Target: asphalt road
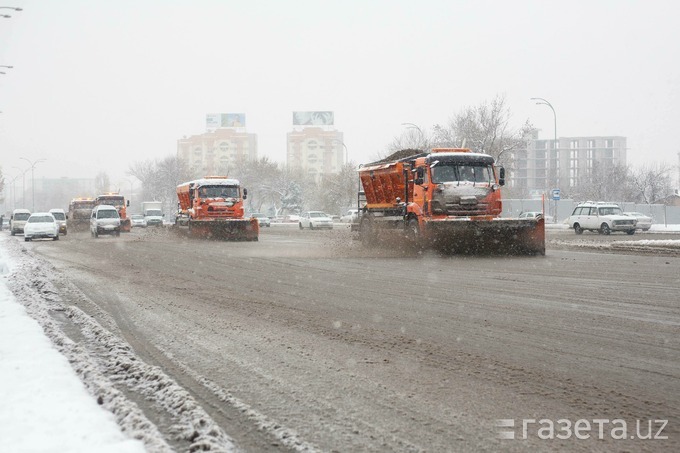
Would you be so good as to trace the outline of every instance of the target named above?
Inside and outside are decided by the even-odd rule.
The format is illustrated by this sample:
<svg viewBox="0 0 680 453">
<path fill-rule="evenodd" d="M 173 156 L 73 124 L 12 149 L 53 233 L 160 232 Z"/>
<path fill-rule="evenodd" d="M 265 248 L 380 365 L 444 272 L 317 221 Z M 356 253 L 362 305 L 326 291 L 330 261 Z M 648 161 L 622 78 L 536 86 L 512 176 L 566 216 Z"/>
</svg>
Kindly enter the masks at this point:
<svg viewBox="0 0 680 453">
<path fill-rule="evenodd" d="M 244 450 L 407 451 L 572 450 L 679 451 L 680 443 L 680 259 L 676 256 L 609 252 L 569 246 L 570 241 L 605 241 L 650 239 L 652 235 L 576 235 L 568 231 L 549 231 L 546 257 L 450 256 L 402 251 L 397 247 L 364 249 L 344 225 L 332 231 L 301 231 L 287 224 L 263 229 L 258 243 L 193 240 L 165 230 L 145 229 L 115 237 L 91 238 L 87 233 L 70 233 L 59 241 L 33 241 L 25 246 L 54 265 L 65 303 L 80 307 L 129 344 L 140 359 L 157 366 L 183 386 Z M 498 419 L 513 419 L 515 438 L 522 437 L 522 419 L 550 420 L 566 439 L 541 439 L 537 428 L 550 425 L 527 422 L 527 440 L 499 439 Z M 589 439 L 578 439 L 564 421 L 589 421 Z M 611 430 L 621 424 L 591 421 L 623 419 L 627 425 L 626 440 L 612 439 Z M 646 432 L 650 422 L 655 436 L 668 437 L 654 440 L 629 439 Z M 148 408 L 148 415 L 163 431 L 163 416 Z"/>
</svg>

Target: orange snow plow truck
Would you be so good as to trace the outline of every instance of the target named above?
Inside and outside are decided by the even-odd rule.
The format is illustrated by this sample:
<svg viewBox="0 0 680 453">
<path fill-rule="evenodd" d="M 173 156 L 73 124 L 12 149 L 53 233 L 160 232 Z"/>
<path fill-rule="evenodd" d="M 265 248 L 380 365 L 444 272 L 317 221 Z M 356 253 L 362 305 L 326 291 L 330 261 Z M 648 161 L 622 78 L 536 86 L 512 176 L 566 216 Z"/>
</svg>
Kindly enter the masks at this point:
<svg viewBox="0 0 680 453">
<path fill-rule="evenodd" d="M 247 199 L 247 192 L 245 188 L 241 189 L 239 181 L 220 176 L 206 176 L 208 177 L 187 182 L 177 186 L 178 204 L 178 211 L 175 222 L 175 227 L 186 227 L 191 236 L 253 241 L 258 241 L 259 227 L 257 219 L 253 218 L 244 218 L 243 200 Z"/>
<path fill-rule="evenodd" d="M 428 152 L 417 150 L 402 150 L 381 161 L 367 164 L 358 170 L 366 202 L 360 208 L 360 216 L 351 229 L 358 231 L 362 244 L 371 245 L 382 239 L 401 240 L 418 248 L 429 247 L 446 251 L 468 253 L 483 252 L 517 254 L 545 254 L 545 240 L 544 219 L 520 219 L 500 218 L 502 207 L 500 186 L 504 185 L 505 171 L 503 167 L 496 168 L 493 156 L 458 148 L 436 148 Z"/>
</svg>

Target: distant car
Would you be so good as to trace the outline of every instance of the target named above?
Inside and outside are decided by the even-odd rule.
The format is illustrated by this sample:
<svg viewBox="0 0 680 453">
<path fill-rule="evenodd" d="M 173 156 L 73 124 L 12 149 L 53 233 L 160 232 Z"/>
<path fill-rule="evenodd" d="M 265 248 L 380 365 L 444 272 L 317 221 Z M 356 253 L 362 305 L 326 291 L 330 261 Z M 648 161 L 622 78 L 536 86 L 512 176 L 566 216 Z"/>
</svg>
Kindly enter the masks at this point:
<svg viewBox="0 0 680 453">
<path fill-rule="evenodd" d="M 295 223 L 299 222 L 301 216 L 292 214 L 290 215 L 288 215 L 283 218 L 283 223 Z"/>
<path fill-rule="evenodd" d="M 67 233 L 67 215 L 63 209 L 52 209 L 48 212 L 52 214 L 59 225 L 59 232 L 64 235 L 68 234 Z"/>
<path fill-rule="evenodd" d="M 133 227 L 137 227 L 146 228 L 147 226 L 147 221 L 144 215 L 138 214 L 133 214 L 131 217 L 131 226 Z"/>
<path fill-rule="evenodd" d="M 24 233 L 24 226 L 31 214 L 30 210 L 24 209 L 15 209 L 12 213 L 9 224 L 10 234 L 13 236 L 18 233 Z"/>
<path fill-rule="evenodd" d="M 301 230 L 305 228 L 313 229 L 320 228 L 324 228 L 333 229 L 333 221 L 331 217 L 321 211 L 308 211 L 303 214 L 299 219 L 299 227 Z"/>
<path fill-rule="evenodd" d="M 356 221 L 358 217 L 358 209 L 350 209 L 341 217 L 340 221 L 344 223 L 352 223 Z"/>
<path fill-rule="evenodd" d="M 31 214 L 26 223 L 23 229 L 24 235 L 24 239 L 26 242 L 40 238 L 50 238 L 53 240 L 59 240 L 59 224 L 51 213 L 47 212 L 37 213 Z"/>
<path fill-rule="evenodd" d="M 258 222 L 259 226 L 263 226 L 270 227 L 271 225 L 271 221 L 269 217 L 262 213 L 254 213 L 250 216 L 258 220 Z"/>
<path fill-rule="evenodd" d="M 543 214 L 542 212 L 536 211 L 529 211 L 525 212 L 521 212 L 519 216 L 520 219 L 529 218 L 538 218 L 539 216 L 543 216 L 545 220 L 546 223 L 554 223 L 554 219 L 552 216 Z"/>
<path fill-rule="evenodd" d="M 635 234 L 637 219 L 624 215 L 621 208 L 617 205 L 612 203 L 598 202 L 586 202 L 578 205 L 574 210 L 568 220 L 568 226 L 574 230 L 576 234 L 582 234 L 584 230 L 596 231 L 602 234 L 608 235 L 612 232 L 617 231 L 621 231 L 630 235 Z"/>
<path fill-rule="evenodd" d="M 120 236 L 121 224 L 120 216 L 116 207 L 111 205 L 98 205 L 93 209 L 90 220 L 90 231 L 92 236 L 96 238 L 101 234 L 110 234 Z"/>
<path fill-rule="evenodd" d="M 624 212 L 623 215 L 636 218 L 637 220 L 636 229 L 640 229 L 643 231 L 648 231 L 651 227 L 652 223 L 652 219 L 651 217 L 639 212 Z"/>
</svg>

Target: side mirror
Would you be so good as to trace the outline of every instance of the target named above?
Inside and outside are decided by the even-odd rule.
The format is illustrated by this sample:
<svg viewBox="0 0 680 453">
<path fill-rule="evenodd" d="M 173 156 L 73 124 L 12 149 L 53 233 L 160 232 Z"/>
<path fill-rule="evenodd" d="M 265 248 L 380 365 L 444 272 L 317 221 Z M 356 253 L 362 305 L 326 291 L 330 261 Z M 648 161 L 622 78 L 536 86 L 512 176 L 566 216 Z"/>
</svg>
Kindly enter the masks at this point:
<svg viewBox="0 0 680 453">
<path fill-rule="evenodd" d="M 126 200 L 126 207 L 129 207 L 130 205 L 130 201 L 128 200 L 130 199 Z"/>
<path fill-rule="evenodd" d="M 422 185 L 424 181 L 424 168 L 420 167 L 416 169 L 416 177 L 414 183 L 418 185 Z"/>
<path fill-rule="evenodd" d="M 505 185 L 505 169 L 504 167 L 500 167 L 499 172 L 499 185 L 501 186 Z"/>
<path fill-rule="evenodd" d="M 243 198 L 244 200 L 248 198 L 247 197 L 248 192 L 246 188 L 244 188 L 243 191 Z"/>
</svg>

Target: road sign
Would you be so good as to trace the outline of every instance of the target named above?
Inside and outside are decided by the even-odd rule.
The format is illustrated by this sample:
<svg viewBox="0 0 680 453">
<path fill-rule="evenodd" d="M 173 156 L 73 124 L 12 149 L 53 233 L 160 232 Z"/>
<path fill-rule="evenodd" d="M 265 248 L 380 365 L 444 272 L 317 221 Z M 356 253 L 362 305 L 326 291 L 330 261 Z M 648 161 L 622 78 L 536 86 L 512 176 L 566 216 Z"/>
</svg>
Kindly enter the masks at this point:
<svg viewBox="0 0 680 453">
<path fill-rule="evenodd" d="M 552 189 L 552 199 L 555 200 L 560 200 L 560 189 Z"/>
</svg>

